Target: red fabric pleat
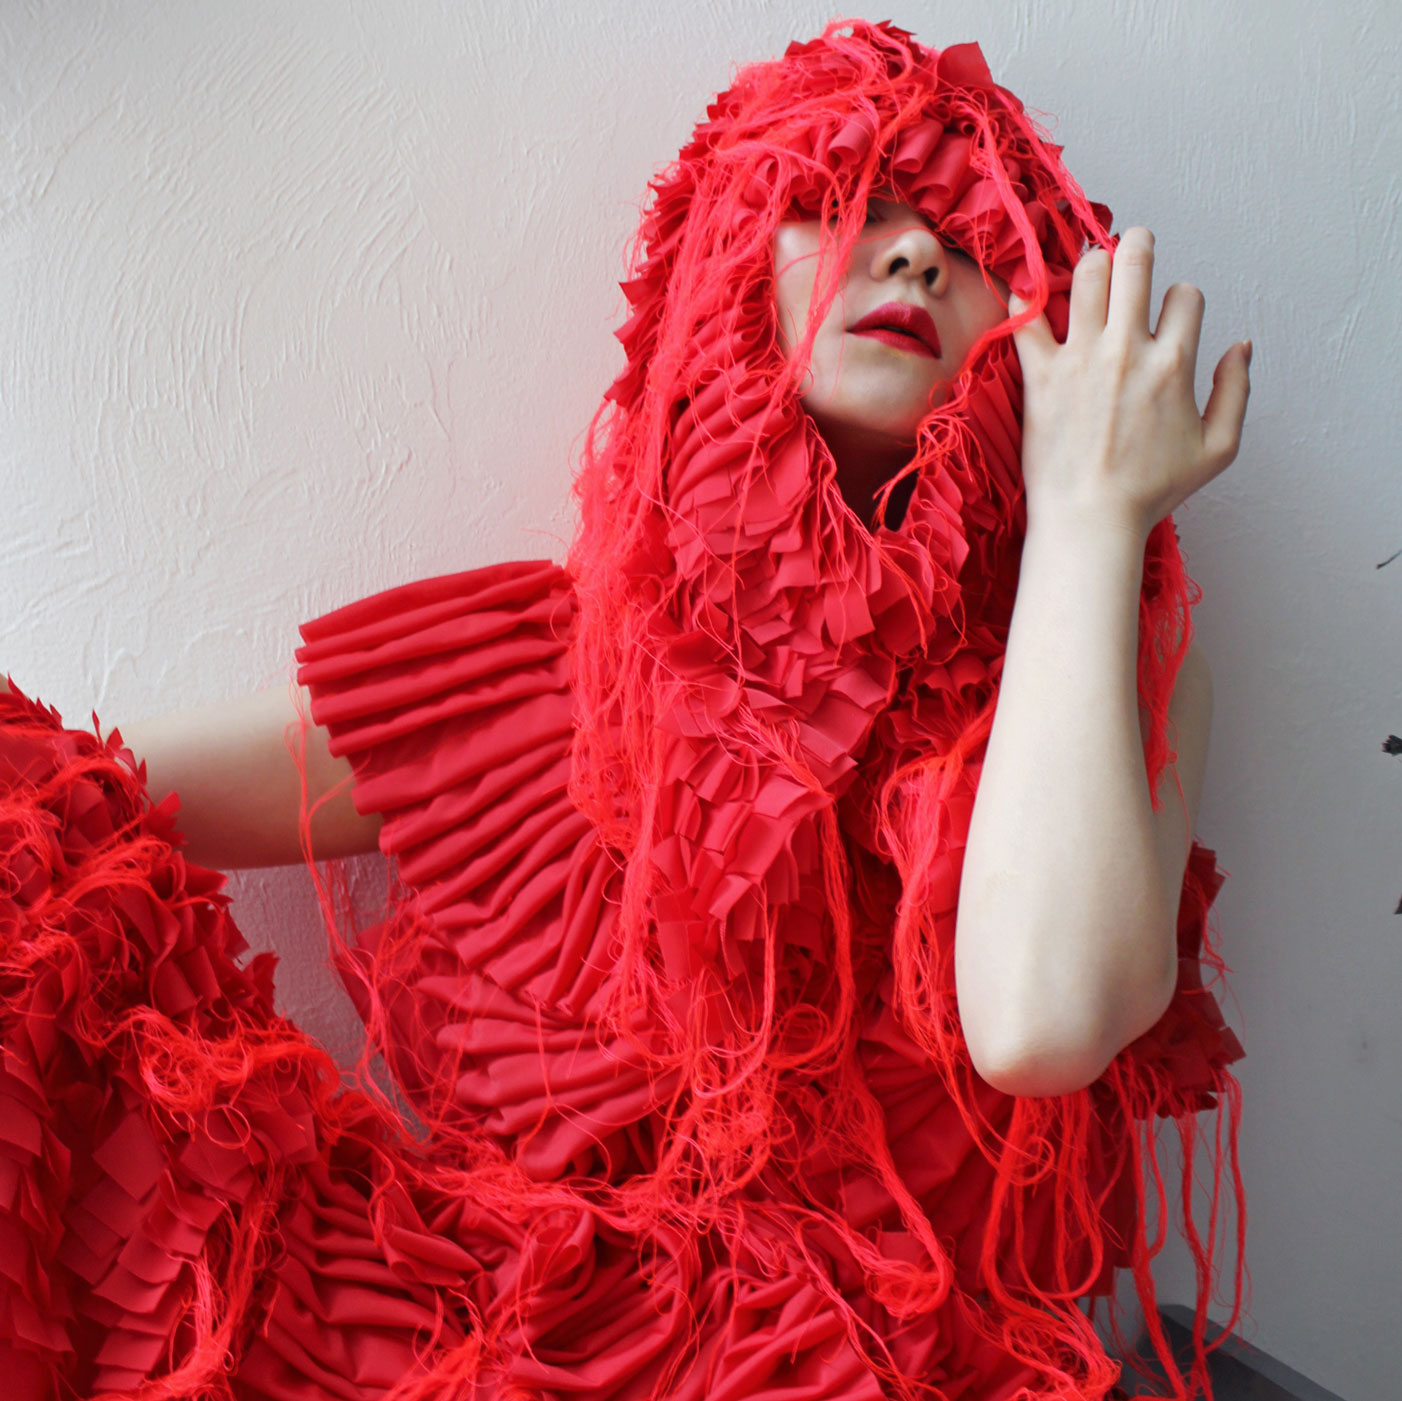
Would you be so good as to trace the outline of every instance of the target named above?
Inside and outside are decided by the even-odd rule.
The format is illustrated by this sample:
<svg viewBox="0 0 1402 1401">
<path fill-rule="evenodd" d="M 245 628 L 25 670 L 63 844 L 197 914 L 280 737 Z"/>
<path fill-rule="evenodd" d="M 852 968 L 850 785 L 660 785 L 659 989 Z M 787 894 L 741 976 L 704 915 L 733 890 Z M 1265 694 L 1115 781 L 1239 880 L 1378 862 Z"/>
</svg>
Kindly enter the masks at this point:
<svg viewBox="0 0 1402 1401">
<path fill-rule="evenodd" d="M 352 760 L 358 809 L 383 816 L 381 845 L 416 896 L 412 912 L 367 934 L 346 966 L 349 986 L 372 1027 L 382 1006 L 385 1034 L 376 1038 L 425 1122 L 438 1126 L 467 1117 L 532 1175 L 549 1181 L 571 1170 L 608 1176 L 647 1166 L 655 1151 L 638 1128 L 669 1086 L 649 1083 L 648 1061 L 621 1035 L 593 1044 L 580 1035 L 598 1012 L 609 967 L 619 870 L 567 793 L 573 723 L 567 659 L 574 604 L 564 571 L 545 562 L 505 565 L 422 582 L 362 601 L 305 626 L 298 678 L 313 691 L 313 718 L 330 731 L 332 752 Z"/>
<path fill-rule="evenodd" d="M 432 1015 L 432 1036 L 419 1032 L 411 1083 L 418 1111 L 443 1131 L 458 1110 L 538 1178 L 565 1170 L 541 1157 L 544 1143 L 575 1143 L 575 1168 L 620 1185 L 655 1166 L 665 1094 L 649 1092 L 645 1060 L 634 1057 L 631 1093 L 598 1015 L 617 968 L 607 942 L 579 938 L 613 926 L 612 908 L 600 901 L 582 915 L 577 893 L 588 889 L 601 855 L 597 839 L 573 836 L 578 817 L 553 766 L 534 788 L 479 808 L 453 801 L 454 820 L 412 847 L 416 869 L 428 872 L 414 905 L 426 922 L 401 921 L 413 936 L 387 951 L 385 930 L 374 930 L 359 946 L 370 993 Z M 896 1015 L 887 938 L 900 886 L 862 844 L 861 802 L 843 805 L 868 899 L 857 901 L 863 1014 L 851 1061 L 875 1099 L 897 1177 L 949 1246 L 954 1274 L 976 1280 L 987 1250 L 1029 1263 L 1057 1258 L 1067 1296 L 1108 1293 L 1114 1269 L 1134 1263 L 1129 1244 L 1142 1229 L 1132 1175 L 1139 1169 L 1125 1122 L 1109 1112 L 1086 1143 L 1081 1172 L 1102 1203 L 1096 1224 L 1067 1221 L 1064 1185 L 1054 1173 L 1020 1193 L 988 1244 L 988 1206 L 1001 1197 L 1000 1158 L 978 1137 Z M 515 579 L 524 668 L 538 684 L 518 686 L 508 719 L 465 701 L 482 725 L 427 724 L 411 752 L 391 694 L 384 650 L 414 656 L 400 668 L 399 699 L 425 710 L 425 676 L 463 675 L 466 666 L 407 646 L 390 623 L 409 629 L 416 615 L 395 590 L 308 625 L 301 677 L 314 691 L 313 713 L 356 767 L 358 803 L 385 816 L 384 849 L 404 858 L 398 832 L 430 832 L 424 818 L 482 770 L 511 766 L 522 743 L 521 722 L 552 688 L 566 719 L 542 727 L 541 744 L 549 750 L 570 728 L 569 672 L 532 640 L 545 615 L 565 656 L 574 614 L 569 575 L 539 562 L 494 567 L 419 583 L 415 597 L 500 609 L 504 580 Z M 1174 1002 L 1161 1022 L 1132 1047 L 1086 1100 L 1110 1106 L 1113 1087 L 1127 1093 L 1135 1117 L 1211 1107 L 1223 1063 L 1241 1052 L 1199 976 L 1206 911 L 1220 883 L 1210 851 L 1193 846 L 1178 927 L 1184 967 Z M 788 899 L 790 940 L 802 944 L 800 912 L 807 908 L 814 957 L 823 946 L 824 904 L 816 881 L 818 842 L 795 843 L 815 809 L 726 801 L 712 767 L 693 789 L 727 834 L 714 842 L 721 877 L 763 880 L 772 898 Z M 887 1182 L 856 1160 L 824 1161 L 822 1089 L 785 1083 L 792 1126 L 812 1139 L 802 1149 L 809 1195 L 837 1207 L 850 1227 L 879 1235 L 881 1251 L 918 1249 Z M 498 919 L 462 872 L 514 870 L 522 890 L 556 861 L 568 866 L 547 903 L 533 903 L 508 940 L 498 938 Z M 553 822 L 572 837 L 563 857 L 517 838 L 531 813 L 553 804 Z M 990 1137 L 1012 1133 L 1015 1102 L 977 1081 L 974 1096 Z M 990 672 L 969 656 L 937 669 L 946 687 L 962 689 L 985 682 Z M 749 1189 L 767 1209 L 793 1195 L 793 1184 L 760 1180 Z M 455 785 L 433 794 L 422 785 L 422 762 L 430 758 Z M 949 1359 L 926 1338 L 917 1366 L 927 1374 Z M 505 683 L 484 661 L 473 682 L 492 695 Z M 676 949 L 694 971 L 706 954 L 701 937 Z M 406 1043 L 402 1023 L 376 1044 L 393 1058 Z M 351 740 L 373 726 L 397 737 L 379 747 Z M 830 1236 L 823 1269 L 839 1273 L 842 1245 Z M 957 898 L 957 863 L 939 899 L 952 911 Z M 788 955 L 797 988 L 813 972 Z M 434 855 L 434 841 L 452 845 L 453 862 Z M 704 830 L 693 817 L 672 825 L 697 835 Z M 351 979 L 363 1006 L 373 1005 L 366 986 Z M 493 855 L 503 841 L 512 845 L 510 862 Z M 510 736 L 509 752 L 496 750 L 496 734 Z M 686 878 L 704 895 L 693 864 Z"/>
</svg>

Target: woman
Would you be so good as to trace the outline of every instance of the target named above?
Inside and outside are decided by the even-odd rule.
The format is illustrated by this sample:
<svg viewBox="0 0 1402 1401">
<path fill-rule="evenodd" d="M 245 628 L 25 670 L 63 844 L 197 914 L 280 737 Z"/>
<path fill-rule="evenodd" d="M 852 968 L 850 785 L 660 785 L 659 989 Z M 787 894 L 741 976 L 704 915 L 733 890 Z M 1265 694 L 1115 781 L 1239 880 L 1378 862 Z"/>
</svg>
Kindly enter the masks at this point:
<svg viewBox="0 0 1402 1401">
<path fill-rule="evenodd" d="M 1248 345 L 1227 352 L 1204 416 L 1191 395 L 1202 298 L 1175 287 L 1150 334 L 1148 231 L 1130 230 L 1111 264 L 1108 209 L 1089 203 L 972 44 L 935 53 L 891 26 L 852 22 L 741 73 L 652 191 L 620 334 L 628 358 L 593 426 L 577 485 L 583 519 L 568 562 L 499 565 L 391 590 L 304 626 L 299 676 L 309 720 L 276 693 L 94 740 L 12 693 L 0 732 L 6 854 L 0 973 L 0 1334 L 23 1395 L 1101 1398 L 1118 1376 L 1086 1312 L 1128 1266 L 1152 1320 L 1156 1204 L 1143 1199 L 1157 1115 L 1173 1115 L 1190 1150 L 1200 1109 L 1218 1109 L 1214 1182 L 1235 1158 L 1237 1044 L 1200 981 L 1208 907 L 1223 877 L 1191 839 L 1211 700 L 1169 511 L 1234 458 L 1246 404 Z M 304 844 L 318 857 L 381 848 L 404 886 L 386 920 L 342 945 L 341 965 L 372 1038 L 428 1132 L 415 1139 L 373 1084 L 344 1091 L 326 1055 L 273 1011 L 267 961 L 243 968 L 214 867 L 298 859 Z M 1202 1340 L 1185 1379 L 1163 1354 L 1177 1396 L 1206 1382 Z M 1206 1295 L 1213 1251 L 1188 1227 Z"/>
</svg>

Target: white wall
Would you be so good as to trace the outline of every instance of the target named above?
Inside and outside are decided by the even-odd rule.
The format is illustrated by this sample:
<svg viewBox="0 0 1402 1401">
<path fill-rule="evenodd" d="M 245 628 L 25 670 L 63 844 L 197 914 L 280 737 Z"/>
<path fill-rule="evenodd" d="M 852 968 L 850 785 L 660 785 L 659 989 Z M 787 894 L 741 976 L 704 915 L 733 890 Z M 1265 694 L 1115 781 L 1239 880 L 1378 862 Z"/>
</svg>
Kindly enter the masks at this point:
<svg viewBox="0 0 1402 1401">
<path fill-rule="evenodd" d="M 289 664 L 297 621 L 391 583 L 511 557 L 561 556 L 570 532 L 569 465 L 580 432 L 619 363 L 622 255 L 651 171 L 673 154 L 733 65 L 817 32 L 830 11 L 804 2 L 673 4 L 661 28 L 654 4 L 606 0 L 584 7 L 524 3 L 130 0 L 124 4 L 0 4 L 0 663 L 79 723 L 95 705 L 107 725 L 274 680 Z M 1206 291 L 1205 367 L 1236 337 L 1255 336 L 1255 387 L 1241 459 L 1178 513 L 1218 692 L 1211 763 L 1198 831 L 1231 873 L 1218 905 L 1243 1039 L 1254 1341 L 1351 1401 L 1396 1394 L 1402 1234 L 1397 1165 L 1402 1156 L 1400 773 L 1379 742 L 1402 729 L 1402 562 L 1374 568 L 1402 545 L 1398 396 L 1401 9 L 1385 0 L 1334 5 L 1254 0 L 909 0 L 895 20 L 936 46 L 978 38 L 998 78 L 1048 114 L 1086 190 L 1157 233 L 1161 281 L 1192 280 Z M 355 1033 L 323 967 L 314 911 L 301 872 L 238 880 L 244 925 L 283 950 L 285 1005 L 346 1055 Z M 1190 1296 L 1183 1253 L 1170 1251 L 1159 1272 L 1170 1300 Z"/>
</svg>

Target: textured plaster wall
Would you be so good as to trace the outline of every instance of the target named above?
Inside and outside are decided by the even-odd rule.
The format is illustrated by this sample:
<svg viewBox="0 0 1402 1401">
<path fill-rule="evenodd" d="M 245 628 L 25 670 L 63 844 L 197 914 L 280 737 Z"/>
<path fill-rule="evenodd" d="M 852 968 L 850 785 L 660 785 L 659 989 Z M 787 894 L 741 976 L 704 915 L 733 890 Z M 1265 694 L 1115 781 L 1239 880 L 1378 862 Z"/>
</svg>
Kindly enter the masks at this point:
<svg viewBox="0 0 1402 1401">
<path fill-rule="evenodd" d="M 770 55 L 831 15 L 813 3 L 593 4 L 401 2 L 6 1 L 0 11 L 0 665 L 78 722 L 95 706 L 106 724 L 237 693 L 283 676 L 300 620 L 394 582 L 513 557 L 561 556 L 570 531 L 569 465 L 581 431 L 616 367 L 623 248 L 651 171 L 675 151 L 734 61 Z M 1402 1158 L 1402 919 L 1402 774 L 1379 741 L 1402 728 L 1402 562 L 1374 567 L 1402 546 L 1397 404 L 1402 12 L 1388 0 L 1134 3 L 1123 0 L 910 0 L 893 18 L 936 46 L 978 38 L 997 76 L 1046 113 L 1087 191 L 1158 234 L 1160 281 L 1194 280 L 1208 295 L 1203 375 L 1232 338 L 1256 337 L 1255 388 L 1242 458 L 1178 513 L 1191 570 L 1205 591 L 1197 622 L 1216 675 L 1217 710 L 1199 832 L 1231 874 L 1217 906 L 1248 1058 L 1242 1066 L 1254 1303 L 1247 1336 L 1351 1401 L 1396 1394 L 1402 1227 L 1396 1163 Z M 355 1024 L 329 978 L 305 874 L 281 872 L 235 880 L 244 927 L 283 953 L 283 1004 L 345 1057 L 356 1049 Z M 1169 1299 L 1190 1296 L 1184 1253 L 1170 1247 L 1157 1271 Z"/>
</svg>

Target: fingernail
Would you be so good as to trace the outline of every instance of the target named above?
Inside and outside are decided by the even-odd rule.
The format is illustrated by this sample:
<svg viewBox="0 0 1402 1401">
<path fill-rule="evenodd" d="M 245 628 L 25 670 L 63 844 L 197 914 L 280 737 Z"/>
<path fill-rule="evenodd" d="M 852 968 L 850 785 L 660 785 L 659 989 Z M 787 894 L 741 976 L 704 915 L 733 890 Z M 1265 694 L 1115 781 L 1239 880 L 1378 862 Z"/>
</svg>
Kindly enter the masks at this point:
<svg viewBox="0 0 1402 1401">
<path fill-rule="evenodd" d="M 1253 354 L 1253 344 L 1251 339 L 1247 339 L 1243 343 L 1245 351 L 1246 362 L 1249 367 Z"/>
</svg>

